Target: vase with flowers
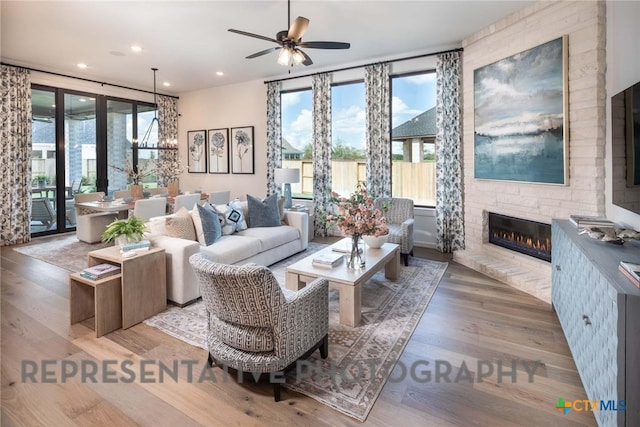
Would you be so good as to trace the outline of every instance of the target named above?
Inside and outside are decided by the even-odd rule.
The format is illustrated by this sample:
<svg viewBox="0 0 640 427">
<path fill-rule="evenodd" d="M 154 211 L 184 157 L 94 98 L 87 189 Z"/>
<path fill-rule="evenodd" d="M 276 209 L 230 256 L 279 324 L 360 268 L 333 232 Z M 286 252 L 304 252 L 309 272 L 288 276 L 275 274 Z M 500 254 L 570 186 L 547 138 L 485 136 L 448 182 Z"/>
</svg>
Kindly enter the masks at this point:
<svg viewBox="0 0 640 427">
<path fill-rule="evenodd" d="M 374 198 L 367 190 L 363 184 L 358 184 L 354 193 L 347 197 L 343 197 L 334 192 L 330 193 L 329 202 L 335 206 L 334 212 L 320 214 L 320 220 L 328 226 L 337 227 L 342 234 L 350 237 L 350 248 L 347 257 L 347 267 L 354 269 L 364 268 L 366 264 L 363 236 L 367 235 L 378 237 L 388 234 L 387 223 L 382 211 L 374 206 Z"/>
<path fill-rule="evenodd" d="M 138 199 L 143 197 L 142 179 L 155 173 L 152 162 L 148 161 L 140 165 L 139 163 L 135 169 L 129 160 L 125 158 L 125 162 L 124 166 L 118 166 L 114 164 L 111 165 L 112 168 L 117 170 L 126 174 L 131 185 L 130 189 L 132 197 Z"/>
<path fill-rule="evenodd" d="M 179 157 L 171 158 L 160 159 L 158 162 L 159 164 L 157 169 L 158 173 L 158 180 L 166 184 L 169 196 L 176 197 L 179 192 L 178 178 L 185 171 L 185 167 L 183 166 Z"/>
</svg>

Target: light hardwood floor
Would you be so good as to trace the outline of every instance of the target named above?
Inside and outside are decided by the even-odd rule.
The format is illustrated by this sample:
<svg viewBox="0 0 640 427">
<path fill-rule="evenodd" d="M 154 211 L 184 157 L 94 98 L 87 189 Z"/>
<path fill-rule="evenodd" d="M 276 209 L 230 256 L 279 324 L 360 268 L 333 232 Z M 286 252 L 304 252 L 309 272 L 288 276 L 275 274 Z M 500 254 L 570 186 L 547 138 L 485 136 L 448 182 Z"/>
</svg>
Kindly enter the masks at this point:
<svg viewBox="0 0 640 427">
<path fill-rule="evenodd" d="M 206 351 L 182 342 L 142 323 L 95 339 L 92 320 L 69 326 L 68 271 L 2 247 L 1 252 L 1 346 L 2 404 L 0 425 L 54 426 L 81 425 L 129 426 L 264 425 L 355 426 L 363 424 L 311 399 L 284 389 L 281 402 L 274 402 L 269 384 L 223 382 L 222 371 L 216 381 L 189 382 L 186 364 L 177 381 L 167 377 L 160 384 L 157 369 L 160 361 L 171 367 L 174 361 L 198 361 L 193 370 L 196 379 L 204 366 Z M 474 374 L 480 361 L 502 362 L 504 371 L 511 370 L 512 360 L 542 361 L 531 384 L 519 361 L 514 384 L 508 375 L 499 383 L 495 374 L 483 381 L 437 382 L 419 373 L 412 378 L 396 370 L 383 389 L 364 426 L 565 426 L 596 425 L 592 413 L 572 411 L 565 416 L 554 408 L 559 397 L 569 400 L 587 399 L 558 320 L 548 304 L 451 261 L 450 257 L 432 250 L 416 248 L 416 256 L 449 262 L 449 267 L 400 360 L 403 366 L 415 365 L 432 371 L 437 360 L 453 365 L 452 380 L 463 364 Z M 88 376 L 73 375 L 61 383 L 63 360 L 78 362 L 67 366 L 103 367 L 108 370 L 126 365 L 135 373 L 150 372 L 147 383 L 138 378 L 132 383 L 106 383 L 98 373 L 96 383 Z M 34 369 L 31 360 L 39 367 L 37 384 L 21 375 Z M 42 377 L 43 360 L 45 372 L 55 372 Z"/>
</svg>

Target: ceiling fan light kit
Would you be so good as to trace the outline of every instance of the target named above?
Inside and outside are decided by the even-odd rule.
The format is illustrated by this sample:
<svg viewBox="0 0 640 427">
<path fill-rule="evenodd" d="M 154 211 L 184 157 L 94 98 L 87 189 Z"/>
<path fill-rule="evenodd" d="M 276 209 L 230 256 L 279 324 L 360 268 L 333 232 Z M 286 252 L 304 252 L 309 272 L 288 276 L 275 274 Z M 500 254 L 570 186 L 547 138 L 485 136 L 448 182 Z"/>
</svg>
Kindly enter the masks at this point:
<svg viewBox="0 0 640 427">
<path fill-rule="evenodd" d="M 322 49 L 349 49 L 351 44 L 342 42 L 320 41 L 302 42 L 302 36 L 306 30 L 309 24 L 309 19 L 299 16 L 289 27 L 288 31 L 286 30 L 278 32 L 275 39 L 260 35 L 234 29 L 227 30 L 237 34 L 273 42 L 281 46 L 267 49 L 245 57 L 251 59 L 273 52 L 280 50 L 277 61 L 279 65 L 288 66 L 298 65 L 302 64 L 306 66 L 313 64 L 311 58 L 303 51 L 299 47 Z M 288 23 L 290 23 L 290 1 L 288 1 Z"/>
</svg>

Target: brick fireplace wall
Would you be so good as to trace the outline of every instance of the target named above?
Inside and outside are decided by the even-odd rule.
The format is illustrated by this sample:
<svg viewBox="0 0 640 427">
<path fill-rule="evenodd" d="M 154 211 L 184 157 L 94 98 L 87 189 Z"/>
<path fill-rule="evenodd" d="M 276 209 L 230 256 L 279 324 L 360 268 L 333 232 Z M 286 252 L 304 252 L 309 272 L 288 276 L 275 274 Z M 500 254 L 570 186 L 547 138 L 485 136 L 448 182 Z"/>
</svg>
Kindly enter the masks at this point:
<svg viewBox="0 0 640 427">
<path fill-rule="evenodd" d="M 605 82 L 606 60 L 606 7 L 604 2 L 591 2 L 558 1 L 554 2 L 538 2 L 503 19 L 464 40 L 463 67 L 463 160 L 466 249 L 455 253 L 454 260 L 512 285 L 550 303 L 551 264 L 489 244 L 483 212 L 488 211 L 550 224 L 553 218 L 568 218 L 570 214 L 605 215 L 605 189 L 606 91 Z M 568 86 L 565 90 L 569 100 L 569 183 L 565 186 L 499 181 L 478 180 L 474 178 L 474 116 L 473 73 L 475 69 L 557 38 L 568 35 Z"/>
</svg>

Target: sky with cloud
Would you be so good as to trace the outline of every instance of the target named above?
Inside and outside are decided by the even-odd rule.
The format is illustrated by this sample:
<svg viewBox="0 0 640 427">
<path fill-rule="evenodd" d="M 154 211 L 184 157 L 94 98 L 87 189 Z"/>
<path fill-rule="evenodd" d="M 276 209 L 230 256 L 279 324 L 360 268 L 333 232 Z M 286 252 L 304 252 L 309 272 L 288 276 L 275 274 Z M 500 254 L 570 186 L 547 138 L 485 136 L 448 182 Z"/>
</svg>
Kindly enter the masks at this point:
<svg viewBox="0 0 640 427">
<path fill-rule="evenodd" d="M 345 84 L 333 86 L 332 95 L 333 141 L 339 140 L 356 148 L 364 148 L 366 115 L 365 110 L 365 94 L 364 83 L 360 82 L 353 84 Z M 397 126 L 435 106 L 435 73 L 429 73 L 392 79 L 392 128 Z M 312 131 L 312 97 L 310 88 L 302 91 L 282 93 L 281 101 L 283 137 L 296 148 L 301 149 L 311 141 Z"/>
</svg>

